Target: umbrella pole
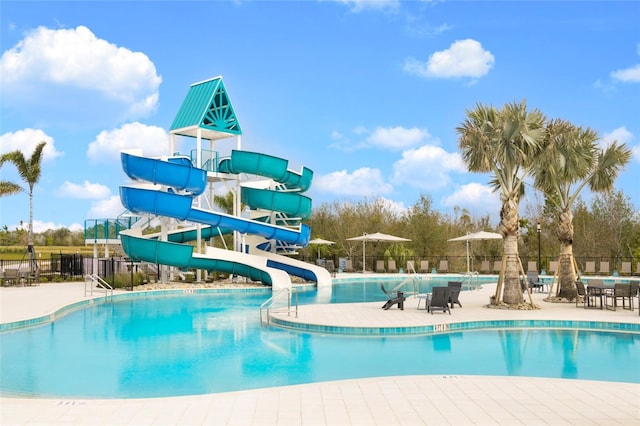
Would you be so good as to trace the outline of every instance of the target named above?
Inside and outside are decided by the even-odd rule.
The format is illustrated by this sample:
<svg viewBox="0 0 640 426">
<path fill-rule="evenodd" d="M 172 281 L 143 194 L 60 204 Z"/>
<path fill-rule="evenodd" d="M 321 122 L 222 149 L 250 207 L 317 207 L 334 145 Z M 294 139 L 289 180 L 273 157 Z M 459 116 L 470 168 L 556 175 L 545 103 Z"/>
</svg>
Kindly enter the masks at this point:
<svg viewBox="0 0 640 426">
<path fill-rule="evenodd" d="M 469 251 L 469 244 L 470 246 L 469 240 L 466 241 L 466 245 L 467 263 L 467 272 L 470 272 L 470 268 Z"/>
<path fill-rule="evenodd" d="M 365 253 L 366 243 L 363 239 L 363 269 L 363 273 L 365 273 L 365 260 L 366 258 Z"/>
</svg>

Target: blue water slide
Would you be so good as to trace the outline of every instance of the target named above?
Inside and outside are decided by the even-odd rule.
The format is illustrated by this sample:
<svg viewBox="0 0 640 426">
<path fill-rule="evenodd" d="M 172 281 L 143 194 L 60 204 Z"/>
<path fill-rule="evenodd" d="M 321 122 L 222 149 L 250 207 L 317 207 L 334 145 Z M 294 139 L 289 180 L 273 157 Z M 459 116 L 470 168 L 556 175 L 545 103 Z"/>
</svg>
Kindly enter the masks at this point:
<svg viewBox="0 0 640 426">
<path fill-rule="evenodd" d="M 189 158 L 181 156 L 174 157 L 170 157 L 166 160 L 143 157 L 123 152 L 121 155 L 121 161 L 124 172 L 132 179 L 141 180 L 172 187 L 179 190 L 183 190 L 191 193 L 195 196 L 202 194 L 206 188 L 207 180 L 207 171 L 193 167 Z"/>
<path fill-rule="evenodd" d="M 273 239 L 282 241 L 295 245 L 306 246 L 310 238 L 310 229 L 306 224 L 301 225 L 300 231 L 217 212 L 212 212 L 192 207 L 192 197 L 168 192 L 133 187 L 121 186 L 120 191 L 121 202 L 129 211 L 136 213 L 148 213 L 156 215 L 170 217 L 185 221 L 190 221 L 209 225 L 213 227 L 229 228 L 243 233 L 259 235 L 267 239 Z"/>
</svg>

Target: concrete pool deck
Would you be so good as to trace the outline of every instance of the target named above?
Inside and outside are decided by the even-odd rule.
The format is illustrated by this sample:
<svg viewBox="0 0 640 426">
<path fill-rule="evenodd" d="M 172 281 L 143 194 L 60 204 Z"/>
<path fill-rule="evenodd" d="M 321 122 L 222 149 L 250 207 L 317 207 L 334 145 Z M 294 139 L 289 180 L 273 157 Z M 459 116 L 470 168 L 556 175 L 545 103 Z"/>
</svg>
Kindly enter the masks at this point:
<svg viewBox="0 0 640 426">
<path fill-rule="evenodd" d="M 0 425 L 57 424 L 151 425 L 389 425 L 393 424 L 422 425 L 470 424 L 485 425 L 539 424 L 546 425 L 640 425 L 640 384 L 579 380 L 518 377 L 433 375 L 429 376 L 403 376 L 337 381 L 224 393 L 181 397 L 138 399 L 28 398 L 0 397 Z M 637 306 L 635 311 L 586 310 L 571 304 L 554 304 L 541 301 L 547 294 L 534 293 L 534 302 L 542 306 L 540 311 L 515 311 L 484 308 L 496 285 L 484 284 L 483 289 L 461 293 L 462 308 L 456 307 L 450 315 L 417 310 L 417 299 L 408 299 L 404 312 L 394 308 L 388 311 L 380 309 L 381 303 L 301 306 L 296 321 L 309 324 L 406 327 L 462 321 L 518 319 L 580 320 L 640 324 Z M 47 315 L 71 303 L 86 300 L 83 283 L 64 283 L 25 287 L 0 287 L 0 324 Z"/>
</svg>

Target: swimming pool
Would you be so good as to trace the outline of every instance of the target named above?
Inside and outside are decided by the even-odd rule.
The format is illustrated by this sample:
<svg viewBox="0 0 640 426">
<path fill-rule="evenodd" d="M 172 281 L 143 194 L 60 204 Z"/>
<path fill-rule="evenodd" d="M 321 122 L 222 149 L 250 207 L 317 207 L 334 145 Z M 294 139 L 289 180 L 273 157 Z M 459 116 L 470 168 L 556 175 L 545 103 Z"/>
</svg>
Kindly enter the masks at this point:
<svg viewBox="0 0 640 426">
<path fill-rule="evenodd" d="M 640 334 L 597 331 L 537 329 L 485 330 L 405 337 L 376 337 L 358 338 L 297 332 L 259 326 L 258 306 L 272 294 L 268 291 L 224 292 L 125 299 L 105 304 L 96 304 L 69 314 L 49 324 L 0 334 L 0 391 L 6 395 L 115 398 L 153 397 L 201 394 L 353 378 L 380 376 L 424 374 L 469 375 L 505 375 L 572 378 L 640 383 L 640 370 L 620 367 L 633 365 L 640 346 Z M 306 292 L 311 304 L 315 292 Z"/>
</svg>

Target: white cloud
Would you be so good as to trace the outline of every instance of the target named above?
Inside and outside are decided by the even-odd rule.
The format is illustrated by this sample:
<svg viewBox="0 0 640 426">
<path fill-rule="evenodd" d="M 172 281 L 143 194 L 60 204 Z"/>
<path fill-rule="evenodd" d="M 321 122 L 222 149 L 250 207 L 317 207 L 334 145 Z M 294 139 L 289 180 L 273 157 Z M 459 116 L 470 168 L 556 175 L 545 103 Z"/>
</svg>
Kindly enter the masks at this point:
<svg viewBox="0 0 640 426">
<path fill-rule="evenodd" d="M 415 149 L 411 149 L 403 152 L 402 158 L 393 164 L 393 177 L 392 182 L 397 185 L 404 183 L 414 187 L 426 190 L 435 190 L 446 186 L 451 183 L 450 172 L 457 172 L 464 173 L 467 171 L 462 159 L 458 153 L 449 153 L 440 147 L 431 145 L 425 145 Z"/>
<path fill-rule="evenodd" d="M 614 71 L 610 74 L 612 79 L 618 81 L 625 83 L 640 83 L 640 64 L 628 68 Z"/>
<path fill-rule="evenodd" d="M 455 41 L 448 49 L 431 54 L 426 62 L 422 62 L 414 58 L 409 58 L 405 61 L 404 70 L 405 72 L 427 78 L 448 78 L 465 77 L 478 78 L 486 75 L 493 66 L 495 59 L 491 52 L 483 49 L 482 45 L 477 41 L 470 39 Z"/>
<path fill-rule="evenodd" d="M 135 123 L 128 123 L 117 129 L 109 131 L 102 131 L 89 146 L 87 153 L 87 157 L 94 163 L 111 163 L 120 161 L 120 151 L 127 149 L 141 149 L 145 156 L 169 155 L 169 134 L 163 129 L 156 126 L 148 126 L 137 122 Z"/>
<path fill-rule="evenodd" d="M 116 195 L 117 196 L 112 196 L 105 200 L 101 200 L 93 203 L 86 217 L 93 218 L 114 218 L 118 216 L 125 211 L 125 209 L 121 202 L 120 196 Z"/>
<path fill-rule="evenodd" d="M 68 99 L 71 95 L 65 89 L 73 88 L 82 90 L 86 99 L 90 99 L 96 91 L 128 108 L 128 117 L 140 117 L 155 111 L 159 98 L 158 89 L 162 78 L 157 74 L 155 66 L 145 54 L 127 49 L 98 38 L 86 26 L 79 26 L 74 29 L 60 29 L 54 30 L 39 26 L 12 48 L 4 52 L 0 60 L 0 72 L 4 96 L 11 95 L 16 99 L 28 97 L 34 102 L 44 98 L 53 91 L 59 94 L 64 93 Z M 58 97 L 61 104 L 65 104 L 65 99 Z"/>
<path fill-rule="evenodd" d="M 458 188 L 454 193 L 443 200 L 442 204 L 452 208 L 456 206 L 464 208 L 476 215 L 481 216 L 487 215 L 498 218 L 501 206 L 500 198 L 498 193 L 494 193 L 490 187 L 477 183 L 469 183 Z"/>
<path fill-rule="evenodd" d="M 621 127 L 617 128 L 610 132 L 606 133 L 602 136 L 602 140 L 604 147 L 608 146 L 616 140 L 619 145 L 623 143 L 628 144 L 633 140 L 633 134 L 624 126 Z"/>
<path fill-rule="evenodd" d="M 392 149 L 401 149 L 418 145 L 431 137 L 427 130 L 414 127 L 409 129 L 399 126 L 391 128 L 377 127 L 366 139 L 367 144 L 380 147 Z"/>
<path fill-rule="evenodd" d="M 330 138 L 334 141 L 330 146 L 337 149 L 345 151 L 352 151 L 365 148 L 375 147 L 392 150 L 399 150 L 426 143 L 431 137 L 428 130 L 415 127 L 411 128 L 406 128 L 401 126 L 391 127 L 384 127 L 378 126 L 372 131 L 362 126 L 358 126 L 352 130 L 354 139 L 338 131 L 333 131 Z M 353 139 L 359 140 L 355 143 Z"/>
<path fill-rule="evenodd" d="M 345 170 L 333 172 L 329 174 L 315 177 L 314 180 L 314 189 L 338 195 L 367 197 L 390 193 L 393 189 L 391 185 L 385 182 L 379 169 L 373 169 L 364 167 L 356 170 L 350 174 Z"/>
<path fill-rule="evenodd" d="M 43 130 L 28 128 L 14 132 L 10 132 L 0 135 L 0 154 L 19 150 L 23 152 L 25 158 L 29 158 L 32 154 L 36 147 L 41 142 L 46 142 L 46 146 L 43 150 L 42 162 L 55 159 L 56 157 L 64 155 L 62 152 L 56 150 L 54 138 L 46 134 Z"/>
<path fill-rule="evenodd" d="M 400 0 L 334 0 L 337 2 L 348 6 L 352 12 L 356 13 L 360 12 L 364 10 L 394 10 L 398 8 L 400 4 Z"/>
<path fill-rule="evenodd" d="M 65 181 L 59 189 L 59 195 L 61 196 L 79 199 L 101 199 L 108 198 L 111 194 L 110 189 L 104 185 L 90 182 L 86 180 L 81 184 L 77 184 L 67 181 Z"/>
</svg>

